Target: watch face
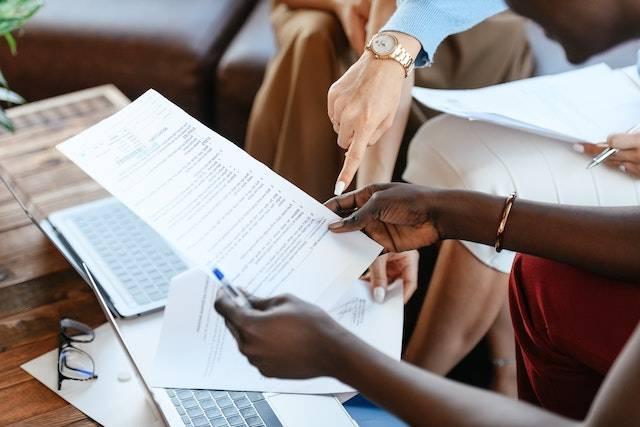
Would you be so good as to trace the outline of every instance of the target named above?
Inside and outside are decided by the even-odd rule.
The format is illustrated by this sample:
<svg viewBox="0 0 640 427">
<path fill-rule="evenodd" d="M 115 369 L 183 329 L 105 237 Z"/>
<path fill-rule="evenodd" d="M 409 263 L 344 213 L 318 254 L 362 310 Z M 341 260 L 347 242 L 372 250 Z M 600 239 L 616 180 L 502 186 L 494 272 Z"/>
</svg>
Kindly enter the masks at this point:
<svg viewBox="0 0 640 427">
<path fill-rule="evenodd" d="M 396 47 L 396 41 L 394 37 L 390 35 L 382 33 L 377 35 L 372 41 L 371 46 L 372 49 L 375 54 L 383 56 L 389 55 L 393 52 Z"/>
</svg>

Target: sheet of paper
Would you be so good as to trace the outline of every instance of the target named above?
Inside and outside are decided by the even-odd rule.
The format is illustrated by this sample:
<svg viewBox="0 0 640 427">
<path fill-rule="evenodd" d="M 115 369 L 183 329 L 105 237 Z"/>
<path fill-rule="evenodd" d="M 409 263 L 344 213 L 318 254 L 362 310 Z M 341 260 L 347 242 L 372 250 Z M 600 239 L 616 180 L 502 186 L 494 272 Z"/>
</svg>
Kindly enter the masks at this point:
<svg viewBox="0 0 640 427">
<path fill-rule="evenodd" d="M 283 380 L 263 377 L 238 350 L 236 342 L 227 329 L 223 320 L 213 308 L 216 286 L 204 272 L 192 269 L 174 278 L 171 285 L 159 344 L 151 380 L 152 385 L 157 387 L 206 388 L 252 391 L 322 394 L 350 392 L 351 388 L 332 378 L 319 378 L 308 380 Z M 403 315 L 402 291 L 399 287 L 389 294 L 384 304 L 376 304 L 371 299 L 366 285 L 358 281 L 347 287 L 347 293 L 340 296 L 328 311 L 337 320 L 348 329 L 375 347 L 396 359 L 400 359 Z"/>
<path fill-rule="evenodd" d="M 209 272 L 215 266 L 221 269 L 234 284 L 262 297 L 288 292 L 313 302 L 335 279 L 346 274 L 355 280 L 366 269 L 381 250 L 380 246 L 362 233 L 335 234 L 328 231 L 327 225 L 339 218 L 322 205 L 251 157 L 235 145 L 207 128 L 156 92 L 152 89 L 119 112 L 86 131 L 58 146 L 60 150 L 158 232 L 196 265 Z"/>
<path fill-rule="evenodd" d="M 142 386 L 134 377 L 125 382 L 118 381 L 118 375 L 122 372 L 126 372 L 133 376 L 133 371 L 109 324 L 105 324 L 95 329 L 95 340 L 91 343 L 82 345 L 82 349 L 88 352 L 94 358 L 98 380 L 88 382 L 70 381 L 64 381 L 61 392 L 57 390 L 57 367 L 58 354 L 56 349 L 20 366 L 26 371 L 54 392 L 84 413 L 102 425 L 109 426 L 163 426 L 162 422 L 154 418 L 153 413 L 146 400 Z"/>
<path fill-rule="evenodd" d="M 609 134 L 627 131 L 640 122 L 640 90 L 628 78 L 603 64 L 555 75 L 538 77 L 474 90 L 439 90 L 415 88 L 413 94 L 418 101 L 431 108 L 461 117 L 486 121 L 552 137 L 570 142 L 583 141 L 597 143 L 605 141 Z"/>
</svg>

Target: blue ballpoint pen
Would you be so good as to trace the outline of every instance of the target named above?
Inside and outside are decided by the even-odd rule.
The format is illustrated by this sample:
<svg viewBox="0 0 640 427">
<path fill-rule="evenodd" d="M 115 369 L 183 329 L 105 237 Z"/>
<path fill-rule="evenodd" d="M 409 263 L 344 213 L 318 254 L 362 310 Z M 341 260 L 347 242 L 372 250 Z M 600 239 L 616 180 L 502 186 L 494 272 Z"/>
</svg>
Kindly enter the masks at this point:
<svg viewBox="0 0 640 427">
<path fill-rule="evenodd" d="M 224 275 L 218 268 L 214 268 L 213 273 L 217 279 L 221 284 L 225 292 L 230 296 L 234 303 L 240 307 L 250 307 L 251 305 L 247 298 L 232 285 Z"/>
</svg>

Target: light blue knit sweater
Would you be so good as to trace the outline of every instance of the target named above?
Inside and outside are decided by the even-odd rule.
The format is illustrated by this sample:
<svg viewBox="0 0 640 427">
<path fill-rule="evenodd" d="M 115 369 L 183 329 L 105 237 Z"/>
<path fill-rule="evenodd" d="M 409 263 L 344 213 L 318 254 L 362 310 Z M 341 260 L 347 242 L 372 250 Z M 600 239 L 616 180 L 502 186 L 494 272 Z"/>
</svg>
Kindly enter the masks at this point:
<svg viewBox="0 0 640 427">
<path fill-rule="evenodd" d="M 396 11 L 382 30 L 402 32 L 415 37 L 421 42 L 422 49 L 415 62 L 416 67 L 428 66 L 438 46 L 447 36 L 461 32 L 474 26 L 487 18 L 503 11 L 508 7 L 503 0 L 398 0 Z"/>
</svg>

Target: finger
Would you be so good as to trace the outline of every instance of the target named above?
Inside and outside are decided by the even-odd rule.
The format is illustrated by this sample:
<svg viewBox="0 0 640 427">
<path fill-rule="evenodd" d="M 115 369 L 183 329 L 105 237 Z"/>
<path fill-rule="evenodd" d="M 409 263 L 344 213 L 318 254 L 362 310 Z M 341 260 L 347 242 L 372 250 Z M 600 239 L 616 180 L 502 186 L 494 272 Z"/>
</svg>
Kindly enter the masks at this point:
<svg viewBox="0 0 640 427">
<path fill-rule="evenodd" d="M 332 198 L 323 205 L 338 214 L 346 212 L 350 215 L 352 213 L 357 209 L 365 205 L 375 193 L 389 189 L 397 185 L 393 183 L 388 183 L 384 184 L 371 184 L 357 190 L 338 196 Z"/>
<path fill-rule="evenodd" d="M 230 322 L 235 328 L 240 329 L 238 326 L 244 315 L 244 308 L 238 306 L 222 288 L 219 288 L 217 292 L 216 298 L 214 306 L 216 311 L 228 322 Z"/>
<path fill-rule="evenodd" d="M 625 173 L 635 177 L 640 177 L 640 165 L 636 163 L 623 162 L 619 167 L 620 170 Z"/>
<path fill-rule="evenodd" d="M 343 112 L 348 102 L 349 96 L 343 90 L 343 93 L 335 99 L 333 110 L 332 122 L 334 123 L 334 131 L 340 136 L 340 131 L 343 127 L 343 122 L 346 118 L 343 118 Z"/>
<path fill-rule="evenodd" d="M 416 251 L 412 251 L 406 254 L 406 263 L 403 269 L 402 277 L 403 283 L 403 299 L 405 303 L 409 300 L 417 288 L 418 284 L 418 273 L 419 253 Z"/>
<path fill-rule="evenodd" d="M 634 163 L 640 161 L 639 157 L 638 150 L 634 149 L 621 149 L 611 156 L 608 160 L 610 160 Z"/>
<path fill-rule="evenodd" d="M 325 202 L 324 206 L 339 215 L 344 212 L 348 212 L 350 214 L 359 207 L 357 204 L 357 194 L 363 191 L 363 189 L 336 196 L 326 202 Z"/>
<path fill-rule="evenodd" d="M 593 157 L 601 153 L 606 147 L 602 147 L 598 145 L 594 144 L 585 144 L 577 143 L 573 145 L 573 148 L 576 152 L 585 154 Z"/>
<path fill-rule="evenodd" d="M 342 233 L 346 232 L 362 230 L 370 223 L 377 219 L 377 215 L 376 213 L 378 209 L 373 203 L 367 202 L 364 206 L 345 218 L 335 223 L 329 224 L 329 229 L 333 232 Z"/>
<path fill-rule="evenodd" d="M 386 272 L 387 267 L 388 255 L 384 255 L 377 258 L 370 267 L 371 278 L 372 296 L 376 302 L 381 303 L 385 300 L 388 283 L 387 270 Z"/>
<path fill-rule="evenodd" d="M 227 328 L 230 332 L 238 344 L 239 344 L 243 342 L 243 338 L 239 331 L 231 322 L 225 320 L 225 324 Z"/>
<path fill-rule="evenodd" d="M 245 296 L 249 302 L 252 308 L 259 311 L 263 311 L 267 309 L 271 306 L 273 302 L 273 298 L 260 298 L 250 293 L 242 288 L 237 289 Z"/>
<path fill-rule="evenodd" d="M 336 123 L 332 121 L 332 125 L 335 133 L 338 134 L 339 134 L 340 124 L 338 123 Z"/>
<path fill-rule="evenodd" d="M 621 134 L 615 134 L 610 136 L 607 141 L 610 146 L 616 148 L 623 150 L 635 148 L 640 148 L 640 134 L 632 133 L 623 133 Z"/>
<path fill-rule="evenodd" d="M 343 76 L 334 82 L 329 89 L 327 96 L 327 110 L 328 116 L 333 123 L 338 123 L 337 118 L 340 118 L 337 114 L 336 108 L 336 104 L 343 94 L 342 83 L 345 76 L 344 74 Z"/>
<path fill-rule="evenodd" d="M 403 285 L 403 303 L 406 304 L 411 298 L 417 289 L 417 283 L 413 283 L 409 285 Z"/>
<path fill-rule="evenodd" d="M 625 174 L 636 177 L 640 175 L 640 166 L 636 163 L 624 162 L 620 162 L 615 161 L 611 162 L 606 163 L 610 168 L 615 169 Z"/>
<path fill-rule="evenodd" d="M 367 148 L 366 139 L 361 139 L 355 140 L 355 138 L 352 142 L 350 147 L 345 156 L 345 161 L 342 169 L 337 179 L 336 190 L 343 189 L 349 186 L 354 178 L 361 163 L 366 153 Z"/>
<path fill-rule="evenodd" d="M 338 146 L 346 150 L 349 149 L 353 141 L 353 137 L 355 133 L 355 129 L 354 120 L 344 114 L 340 114 L 339 117 L 340 124 L 338 136 L 337 141 Z"/>
</svg>

